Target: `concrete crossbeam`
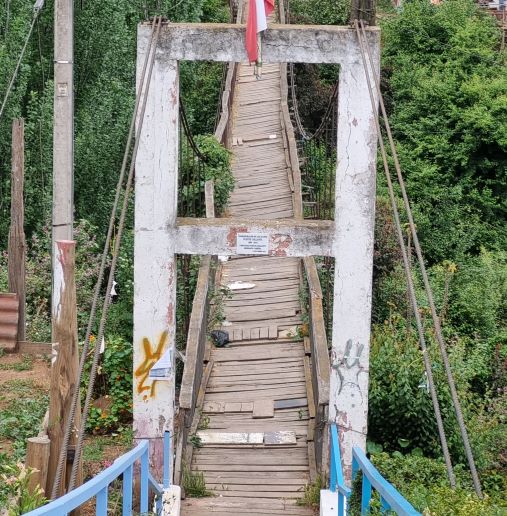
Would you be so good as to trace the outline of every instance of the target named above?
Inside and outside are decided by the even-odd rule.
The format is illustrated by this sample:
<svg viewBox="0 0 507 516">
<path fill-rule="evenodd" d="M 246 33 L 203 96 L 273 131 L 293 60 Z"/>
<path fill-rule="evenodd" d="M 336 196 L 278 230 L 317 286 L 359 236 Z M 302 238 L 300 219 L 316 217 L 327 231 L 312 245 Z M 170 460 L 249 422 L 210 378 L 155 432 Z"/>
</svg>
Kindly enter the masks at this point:
<svg viewBox="0 0 507 516">
<path fill-rule="evenodd" d="M 267 235 L 268 245 L 268 255 L 273 256 L 295 257 L 318 256 L 331 256 L 334 231 L 334 221 L 296 220 L 264 221 L 245 219 L 212 219 L 178 218 L 175 230 L 176 253 L 181 254 L 214 255 L 231 256 L 237 254 L 237 235 L 250 233 Z"/>
<path fill-rule="evenodd" d="M 352 60 L 359 62 L 361 58 L 355 30 L 349 27 L 335 26 L 293 25 L 285 25 L 271 24 L 263 37 L 262 57 L 264 63 L 302 62 L 307 63 L 334 63 L 345 64 Z M 177 24 L 167 23 L 162 29 L 157 53 L 165 59 L 184 60 L 204 60 L 226 62 L 244 62 L 248 61 L 245 49 L 245 25 L 227 24 Z M 367 28 L 367 36 L 371 46 L 379 45 L 381 31 L 376 27 Z M 144 23 L 139 25 L 138 34 L 140 41 L 149 41 L 152 25 Z"/>
</svg>

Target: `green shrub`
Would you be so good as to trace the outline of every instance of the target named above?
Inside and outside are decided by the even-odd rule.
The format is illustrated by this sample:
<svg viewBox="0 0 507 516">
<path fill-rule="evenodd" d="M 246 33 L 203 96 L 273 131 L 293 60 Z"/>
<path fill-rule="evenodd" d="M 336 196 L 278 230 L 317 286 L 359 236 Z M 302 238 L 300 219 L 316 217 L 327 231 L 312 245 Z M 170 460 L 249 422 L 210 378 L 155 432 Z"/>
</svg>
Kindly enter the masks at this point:
<svg viewBox="0 0 507 516">
<path fill-rule="evenodd" d="M 214 136 L 210 135 L 200 135 L 196 137 L 196 143 L 200 151 L 205 156 L 204 172 L 205 180 L 214 180 L 215 208 L 218 214 L 222 214 L 228 203 L 230 195 L 234 189 L 235 181 L 232 173 L 230 161 L 230 152 L 218 142 Z"/>
<path fill-rule="evenodd" d="M 87 424 L 87 430 L 93 433 L 104 433 L 119 430 L 126 424 L 130 424 L 132 416 L 132 377 L 133 365 L 132 344 L 119 337 L 109 337 L 106 341 L 105 349 L 102 357 L 102 361 L 97 379 L 95 383 L 95 397 L 108 396 L 110 403 L 109 409 L 101 409 L 92 406 Z M 83 387 L 83 394 L 87 385 L 87 380 Z"/>
<path fill-rule="evenodd" d="M 483 500 L 479 499 L 473 491 L 469 475 L 459 466 L 455 468 L 457 486 L 454 490 L 450 487 L 444 462 L 412 454 L 403 456 L 399 453 L 391 455 L 384 453 L 376 453 L 371 458 L 372 462 L 379 471 L 415 508 L 426 516 L 499 516 L 504 514 L 507 509 L 506 501 L 500 495 L 495 498 L 486 495 Z M 359 474 L 353 484 L 350 511 L 351 516 L 359 516 L 361 479 Z M 370 515 L 381 515 L 378 493 L 372 497 L 370 508 Z"/>
<path fill-rule="evenodd" d="M 388 450 L 399 450 L 402 443 L 409 442 L 409 449 L 420 448 L 430 454 L 438 453 L 439 445 L 431 399 L 427 390 L 422 355 L 415 335 L 408 332 L 403 320 L 394 316 L 388 322 L 374 327 L 370 355 L 369 418 L 369 437 L 372 441 L 380 443 Z"/>
</svg>

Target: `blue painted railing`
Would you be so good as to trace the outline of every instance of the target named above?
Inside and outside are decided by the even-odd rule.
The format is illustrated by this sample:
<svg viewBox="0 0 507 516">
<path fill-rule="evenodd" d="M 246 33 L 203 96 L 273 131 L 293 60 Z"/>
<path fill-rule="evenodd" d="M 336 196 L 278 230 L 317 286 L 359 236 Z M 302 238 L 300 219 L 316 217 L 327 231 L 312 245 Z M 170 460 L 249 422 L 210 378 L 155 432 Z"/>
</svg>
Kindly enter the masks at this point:
<svg viewBox="0 0 507 516">
<path fill-rule="evenodd" d="M 330 490 L 333 492 L 338 492 L 338 516 L 344 516 L 345 512 L 345 507 L 346 501 L 350 496 L 351 491 L 345 484 L 343 475 L 340 450 L 338 437 L 338 433 L 336 425 L 332 425 L 331 428 L 330 473 Z"/>
<path fill-rule="evenodd" d="M 362 474 L 361 505 L 361 514 L 367 514 L 369 510 L 369 506 L 372 495 L 372 487 L 380 494 L 381 506 L 381 511 L 385 512 L 389 510 L 395 512 L 401 516 L 420 516 L 420 513 L 414 509 L 412 505 L 398 492 L 393 485 L 384 478 L 368 459 L 362 450 L 357 447 L 353 447 L 352 478 L 354 479 L 360 470 Z"/>
<path fill-rule="evenodd" d="M 156 496 L 156 513 L 161 515 L 163 489 L 170 486 L 170 435 L 167 431 L 164 436 L 164 451 L 163 482 L 162 487 L 153 477 L 149 469 L 149 440 L 142 440 L 135 448 L 118 458 L 112 465 L 90 480 L 72 491 L 48 504 L 26 514 L 25 516 L 65 516 L 73 510 L 95 497 L 96 501 L 96 516 L 107 516 L 108 490 L 111 483 L 122 475 L 123 479 L 122 516 L 129 516 L 133 514 L 132 508 L 133 502 L 133 476 L 135 463 L 140 460 L 140 514 L 148 513 L 150 489 Z"/>
<path fill-rule="evenodd" d="M 373 488 L 379 493 L 381 502 L 381 512 L 394 511 L 400 516 L 422 516 L 413 507 L 379 472 L 369 460 L 361 449 L 353 446 L 352 469 L 352 480 L 361 470 L 362 474 L 361 495 L 361 515 L 369 514 L 369 507 L 372 496 Z M 334 492 L 338 491 L 338 516 L 345 516 L 345 499 L 349 500 L 351 492 L 345 485 L 342 470 L 337 426 L 333 424 L 331 428 L 330 490 Z"/>
</svg>

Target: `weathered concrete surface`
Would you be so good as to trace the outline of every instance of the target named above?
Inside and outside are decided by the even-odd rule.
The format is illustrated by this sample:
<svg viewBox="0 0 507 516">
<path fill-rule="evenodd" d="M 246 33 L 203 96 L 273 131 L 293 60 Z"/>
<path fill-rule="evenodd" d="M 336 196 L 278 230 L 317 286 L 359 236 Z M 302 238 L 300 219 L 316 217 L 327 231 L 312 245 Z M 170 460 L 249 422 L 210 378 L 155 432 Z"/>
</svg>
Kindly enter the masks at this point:
<svg viewBox="0 0 507 516">
<path fill-rule="evenodd" d="M 359 445 L 364 451 L 366 443 L 368 400 L 368 377 L 374 233 L 375 189 L 375 179 L 377 136 L 374 117 L 362 63 L 351 53 L 349 60 L 342 66 L 339 81 L 337 146 L 337 168 L 335 198 L 335 216 L 336 222 L 334 242 L 335 270 L 331 366 L 332 370 L 329 417 L 338 424 L 346 479 L 350 480 L 353 445 Z M 379 44 L 371 45 L 378 75 L 379 69 Z"/>
<path fill-rule="evenodd" d="M 162 502 L 163 503 L 163 507 L 162 516 L 179 516 L 181 511 L 181 487 L 173 485 L 164 490 Z"/>
<path fill-rule="evenodd" d="M 332 251 L 332 240 L 334 232 L 334 225 L 332 221 L 293 220 L 285 219 L 277 221 L 257 221 L 250 219 L 209 219 L 179 218 L 175 230 L 176 252 L 184 254 L 200 254 L 230 256 L 236 255 L 237 233 L 260 233 L 269 235 L 269 255 L 283 257 L 299 257 L 316 255 L 329 256 Z"/>
<path fill-rule="evenodd" d="M 166 351 L 174 348 L 175 336 L 176 268 L 174 252 L 174 243 L 170 229 L 175 224 L 177 205 L 178 122 L 179 92 L 178 65 L 176 61 L 158 58 L 155 62 L 136 162 L 135 208 L 134 281 L 134 431 L 136 439 L 149 438 L 152 464 L 159 476 L 162 468 L 162 441 L 165 430 L 173 431 L 174 401 L 174 352 L 172 356 L 173 367 L 169 379 L 153 380 L 149 378 L 150 369 Z M 138 47 L 138 88 L 146 50 L 145 42 L 141 40 Z"/>
<path fill-rule="evenodd" d="M 377 135 L 358 45 L 354 30 L 342 27 L 290 26 L 272 25 L 264 40 L 263 59 L 264 63 L 283 62 L 336 63 L 341 64 L 338 110 L 338 137 L 335 222 L 321 222 L 316 225 L 285 220 L 276 222 L 179 220 L 176 228 L 178 125 L 177 60 L 245 61 L 244 26 L 215 24 L 166 24 L 162 30 L 146 119 L 136 166 L 136 200 L 134 368 L 135 372 L 134 412 L 136 436 L 161 440 L 164 429 L 172 430 L 174 382 L 151 382 L 146 375 L 157 354 L 174 345 L 175 253 L 233 255 L 235 251 L 237 232 L 269 233 L 270 253 L 275 256 L 301 256 L 322 255 L 336 257 L 331 385 L 329 419 L 339 424 L 346 478 L 350 476 L 352 445 L 357 444 L 364 449 L 366 435 L 374 213 L 376 145 Z M 138 33 L 138 60 L 142 63 L 151 31 L 148 25 L 140 25 Z M 378 69 L 380 33 L 377 28 L 370 28 L 367 35 Z"/>
<path fill-rule="evenodd" d="M 301 62 L 308 63 L 347 63 L 350 58 L 360 61 L 360 53 L 355 30 L 349 27 L 300 25 L 284 25 L 270 24 L 263 37 L 263 63 Z M 166 59 L 185 60 L 202 60 L 244 62 L 248 61 L 245 49 L 245 25 L 227 24 L 174 24 L 168 23 L 162 29 L 158 53 Z M 377 45 L 380 38 L 380 30 L 376 27 L 366 28 L 368 39 L 371 45 Z M 140 24 L 137 35 L 143 40 L 148 40 L 151 32 L 150 24 Z"/>
</svg>

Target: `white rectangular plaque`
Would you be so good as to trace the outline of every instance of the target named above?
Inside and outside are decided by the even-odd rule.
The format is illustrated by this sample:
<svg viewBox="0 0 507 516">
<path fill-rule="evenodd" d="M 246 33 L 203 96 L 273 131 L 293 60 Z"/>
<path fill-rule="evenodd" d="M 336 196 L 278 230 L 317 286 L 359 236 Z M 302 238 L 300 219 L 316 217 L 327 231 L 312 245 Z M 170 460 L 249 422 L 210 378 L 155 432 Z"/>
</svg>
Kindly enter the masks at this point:
<svg viewBox="0 0 507 516">
<path fill-rule="evenodd" d="M 269 255 L 269 241 L 268 234 L 256 233 L 237 233 L 237 243 L 236 252 L 237 254 L 256 255 Z"/>
</svg>

